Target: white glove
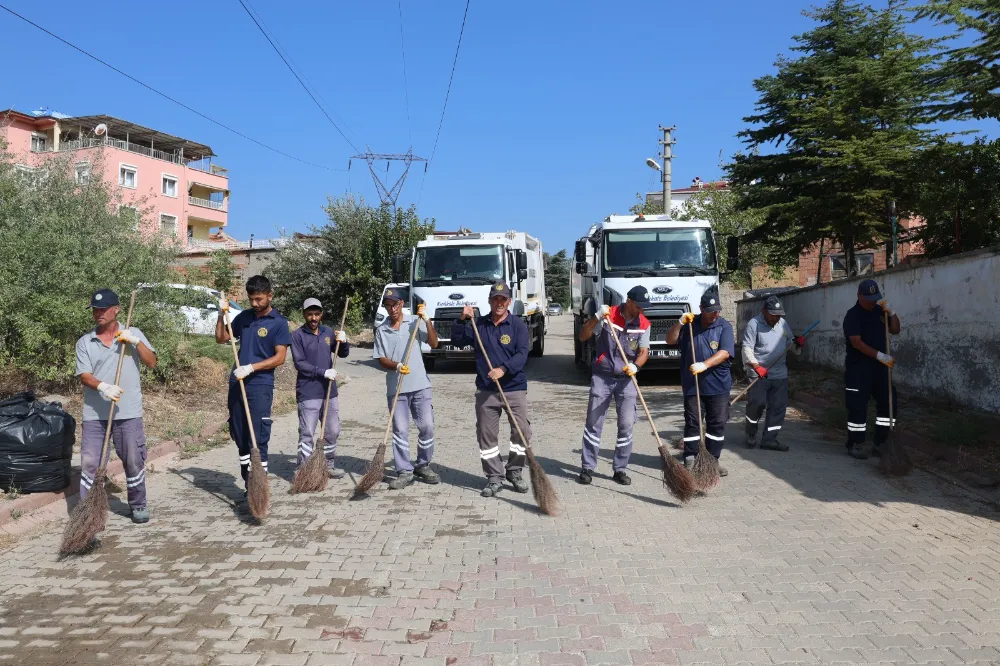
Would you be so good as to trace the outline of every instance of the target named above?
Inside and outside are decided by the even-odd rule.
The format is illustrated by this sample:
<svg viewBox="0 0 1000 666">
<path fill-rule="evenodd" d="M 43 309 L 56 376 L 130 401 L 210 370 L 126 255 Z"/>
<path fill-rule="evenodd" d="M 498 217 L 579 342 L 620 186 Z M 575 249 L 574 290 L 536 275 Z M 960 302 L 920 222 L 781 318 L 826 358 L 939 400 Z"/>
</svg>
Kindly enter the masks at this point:
<svg viewBox="0 0 1000 666">
<path fill-rule="evenodd" d="M 252 364 L 248 364 L 237 367 L 234 371 L 234 376 L 238 379 L 243 379 L 253 373 L 254 371 Z"/>
<path fill-rule="evenodd" d="M 884 365 L 889 368 L 893 368 L 895 360 L 894 357 L 891 356 L 882 352 L 877 352 L 877 360 Z"/>
<path fill-rule="evenodd" d="M 878 304 L 887 315 L 891 316 L 895 313 L 887 300 L 883 299 L 879 301 L 878 300 Z"/>
<path fill-rule="evenodd" d="M 610 315 L 611 307 L 605 304 L 600 307 L 597 313 L 597 317 L 600 319 L 603 319 Z"/>
<path fill-rule="evenodd" d="M 624 372 L 627 376 L 632 377 L 638 372 L 638 367 L 634 364 L 630 362 L 626 364 L 624 368 Z"/>
<path fill-rule="evenodd" d="M 224 298 L 220 298 L 218 301 L 219 310 L 220 314 L 224 313 L 229 311 L 230 307 L 228 300 Z"/>
<path fill-rule="evenodd" d="M 134 347 L 138 345 L 140 341 L 139 336 L 134 333 L 133 329 L 129 328 L 125 329 L 120 329 L 115 339 L 120 342 L 126 342 Z"/>
<path fill-rule="evenodd" d="M 416 311 L 416 315 L 422 320 L 427 321 L 429 317 L 426 312 L 425 306 L 424 302 L 417 305 Z"/>
<path fill-rule="evenodd" d="M 104 399 L 113 402 L 117 402 L 123 394 L 124 390 L 120 386 L 108 384 L 104 382 L 100 382 L 97 389 Z"/>
<path fill-rule="evenodd" d="M 331 381 L 335 380 L 337 376 L 337 371 L 332 368 L 324 371 L 324 378 Z"/>
<path fill-rule="evenodd" d="M 339 331 L 335 331 L 335 342 L 346 343 L 348 342 L 348 340 L 346 332 L 338 330 Z"/>
<path fill-rule="evenodd" d="M 702 373 L 708 369 L 706 364 L 703 362 L 696 362 L 690 366 L 690 370 L 692 374 L 697 375 Z"/>
</svg>

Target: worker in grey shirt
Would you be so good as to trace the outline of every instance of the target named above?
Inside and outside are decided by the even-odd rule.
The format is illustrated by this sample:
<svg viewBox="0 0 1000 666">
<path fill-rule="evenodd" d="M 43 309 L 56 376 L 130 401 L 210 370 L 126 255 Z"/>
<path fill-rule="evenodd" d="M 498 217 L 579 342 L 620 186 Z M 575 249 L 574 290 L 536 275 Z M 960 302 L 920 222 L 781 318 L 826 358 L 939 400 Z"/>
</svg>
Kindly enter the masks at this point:
<svg viewBox="0 0 1000 666">
<path fill-rule="evenodd" d="M 757 445 L 755 440 L 759 422 L 766 409 L 765 429 L 761 437 L 760 448 L 787 452 L 788 446 L 779 442 L 778 437 L 784 421 L 788 399 L 788 372 L 783 353 L 791 344 L 793 353 L 800 354 L 805 341 L 803 336 L 794 337 L 787 323 L 783 318 L 785 312 L 778 296 L 769 296 L 760 313 L 747 323 L 742 340 L 742 354 L 748 376 L 758 378 L 749 391 L 746 413 L 746 447 L 753 448 Z"/>
<path fill-rule="evenodd" d="M 387 289 L 383 298 L 383 305 L 388 313 L 386 320 L 376 328 L 373 357 L 386 372 L 386 384 L 388 407 L 392 410 L 392 403 L 399 381 L 403 382 L 398 397 L 392 424 L 393 454 L 397 477 L 389 482 L 390 489 L 402 489 L 412 484 L 416 478 L 428 484 L 438 484 L 441 478 L 430 468 L 434 447 L 434 433 L 431 384 L 424 366 L 420 342 L 425 342 L 434 349 L 438 344 L 437 333 L 425 312 L 423 304 L 418 305 L 416 316 L 403 317 L 401 296 L 396 289 Z M 418 448 L 416 466 L 410 461 L 409 428 L 411 415 L 418 430 Z M 406 348 L 414 328 L 418 327 L 415 341 L 405 359 Z"/>
<path fill-rule="evenodd" d="M 100 460 L 101 452 L 110 412 L 115 406 L 111 433 L 115 449 L 125 468 L 128 501 L 134 523 L 148 523 L 145 477 L 146 441 L 144 433 L 142 396 L 140 384 L 140 364 L 153 369 L 157 362 L 156 353 L 143 333 L 136 327 L 123 328 L 117 320 L 120 310 L 118 294 L 109 289 L 101 289 L 92 295 L 90 304 L 95 328 L 80 338 L 76 345 L 76 373 L 85 389 L 82 421 L 80 499 L 84 499 L 93 485 L 95 472 L 108 459 Z M 125 357 L 119 382 L 115 380 L 120 349 L 125 345 Z"/>
</svg>

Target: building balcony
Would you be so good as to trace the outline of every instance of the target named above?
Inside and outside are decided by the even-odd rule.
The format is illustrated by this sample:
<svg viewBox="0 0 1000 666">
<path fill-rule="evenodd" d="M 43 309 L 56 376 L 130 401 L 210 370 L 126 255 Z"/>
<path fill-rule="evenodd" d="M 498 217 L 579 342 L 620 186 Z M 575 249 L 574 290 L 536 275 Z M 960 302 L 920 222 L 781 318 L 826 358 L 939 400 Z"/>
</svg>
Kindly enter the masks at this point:
<svg viewBox="0 0 1000 666">
<path fill-rule="evenodd" d="M 190 196 L 188 198 L 189 204 L 224 212 L 226 211 L 225 202 L 223 201 L 217 201 Z"/>
</svg>

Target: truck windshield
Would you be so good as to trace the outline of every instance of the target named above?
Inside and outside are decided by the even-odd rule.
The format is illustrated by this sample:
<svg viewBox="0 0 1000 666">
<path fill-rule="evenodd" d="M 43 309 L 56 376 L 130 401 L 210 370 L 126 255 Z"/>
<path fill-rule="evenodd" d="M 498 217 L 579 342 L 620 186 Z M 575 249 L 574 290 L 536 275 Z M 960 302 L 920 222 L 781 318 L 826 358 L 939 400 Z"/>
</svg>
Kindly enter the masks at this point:
<svg viewBox="0 0 1000 666">
<path fill-rule="evenodd" d="M 419 248 L 416 251 L 413 275 L 415 285 L 430 285 L 435 283 L 460 284 L 491 284 L 504 278 L 504 256 L 503 247 L 499 245 L 455 245 L 451 246 L 435 246 Z"/>
<path fill-rule="evenodd" d="M 675 229 L 611 231 L 606 232 L 603 256 L 605 274 L 637 272 L 642 275 L 667 275 L 682 271 L 692 271 L 703 274 L 713 274 L 716 270 L 715 250 L 710 230 L 703 228 L 679 228 Z"/>
</svg>

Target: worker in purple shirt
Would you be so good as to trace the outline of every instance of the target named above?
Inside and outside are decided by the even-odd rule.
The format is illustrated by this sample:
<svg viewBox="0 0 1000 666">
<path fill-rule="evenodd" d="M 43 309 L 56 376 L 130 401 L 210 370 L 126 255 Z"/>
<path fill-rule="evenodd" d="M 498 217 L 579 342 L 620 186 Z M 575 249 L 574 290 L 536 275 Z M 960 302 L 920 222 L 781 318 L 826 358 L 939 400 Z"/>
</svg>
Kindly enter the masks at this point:
<svg viewBox="0 0 1000 666">
<path fill-rule="evenodd" d="M 345 331 L 335 331 L 321 324 L 324 311 L 321 302 L 315 298 L 308 298 L 303 302 L 304 325 L 291 334 L 293 360 L 297 372 L 296 389 L 299 423 L 299 439 L 297 465 L 301 466 L 311 455 L 315 446 L 314 433 L 322 414 L 328 384 L 330 388 L 330 395 L 325 433 L 320 433 L 330 478 L 339 479 L 345 475 L 345 471 L 335 467 L 336 444 L 340 431 L 338 391 L 336 382 L 337 372 L 332 366 L 332 353 L 339 341 L 338 358 L 347 358 L 350 348 Z"/>
</svg>

